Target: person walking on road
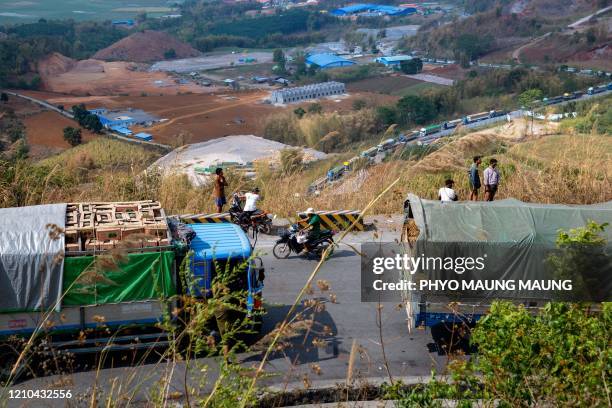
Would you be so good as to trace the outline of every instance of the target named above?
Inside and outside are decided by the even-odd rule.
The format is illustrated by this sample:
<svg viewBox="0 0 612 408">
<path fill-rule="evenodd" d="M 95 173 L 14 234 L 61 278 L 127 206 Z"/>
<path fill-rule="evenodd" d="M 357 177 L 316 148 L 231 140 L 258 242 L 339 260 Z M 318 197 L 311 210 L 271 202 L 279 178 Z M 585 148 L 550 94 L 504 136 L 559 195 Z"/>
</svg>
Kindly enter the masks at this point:
<svg viewBox="0 0 612 408">
<path fill-rule="evenodd" d="M 489 167 L 484 171 L 483 175 L 485 187 L 485 201 L 493 201 L 499 185 L 500 179 L 500 174 L 497 168 L 497 159 L 491 159 L 489 163 Z"/>
<path fill-rule="evenodd" d="M 444 202 L 448 202 L 457 201 L 458 197 L 456 193 L 453 188 L 454 182 L 452 179 L 447 179 L 445 182 L 445 187 L 440 188 L 439 191 L 438 197 L 440 201 Z"/>
<path fill-rule="evenodd" d="M 470 195 L 470 201 L 478 201 L 478 193 L 481 186 L 481 182 L 479 172 L 479 166 L 482 161 L 480 156 L 475 156 L 473 159 L 473 163 L 469 171 Z"/>
<path fill-rule="evenodd" d="M 224 176 L 222 168 L 216 168 L 215 173 L 216 173 L 214 189 L 214 195 L 216 208 L 218 213 L 220 213 L 223 211 L 223 207 L 226 203 L 225 191 L 225 187 L 228 185 Z"/>
</svg>

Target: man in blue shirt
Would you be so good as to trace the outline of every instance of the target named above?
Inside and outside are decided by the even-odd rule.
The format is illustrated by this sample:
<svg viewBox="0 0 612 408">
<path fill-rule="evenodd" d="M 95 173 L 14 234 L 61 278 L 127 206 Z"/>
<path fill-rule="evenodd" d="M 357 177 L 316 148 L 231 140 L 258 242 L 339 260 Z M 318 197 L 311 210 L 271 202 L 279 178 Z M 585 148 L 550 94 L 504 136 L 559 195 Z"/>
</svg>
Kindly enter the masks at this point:
<svg viewBox="0 0 612 408">
<path fill-rule="evenodd" d="M 481 163 L 481 157 L 476 155 L 473 159 L 473 163 L 469 171 L 469 175 L 470 189 L 471 190 L 470 197 L 470 201 L 478 201 L 478 191 L 481 186 L 481 183 L 479 173 L 479 166 Z"/>
</svg>

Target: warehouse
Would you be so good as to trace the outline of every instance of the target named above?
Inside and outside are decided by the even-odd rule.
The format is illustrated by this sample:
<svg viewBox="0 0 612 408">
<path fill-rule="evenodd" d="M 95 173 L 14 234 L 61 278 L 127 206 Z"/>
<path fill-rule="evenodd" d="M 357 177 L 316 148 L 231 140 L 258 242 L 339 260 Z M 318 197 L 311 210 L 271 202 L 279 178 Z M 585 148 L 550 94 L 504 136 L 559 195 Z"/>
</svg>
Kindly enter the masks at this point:
<svg viewBox="0 0 612 408">
<path fill-rule="evenodd" d="M 412 59 L 412 57 L 411 56 L 403 55 L 398 55 L 394 56 L 391 56 L 379 57 L 375 59 L 376 62 L 384 65 L 388 67 L 399 67 L 402 61 L 408 61 Z"/>
<path fill-rule="evenodd" d="M 385 5 L 371 4 L 354 4 L 331 11 L 330 14 L 340 17 L 355 15 L 366 16 L 398 16 L 412 14 L 416 13 L 416 7 L 398 7 Z"/>
<path fill-rule="evenodd" d="M 346 59 L 334 54 L 311 54 L 306 59 L 306 65 L 310 66 L 314 65 L 323 69 L 351 66 L 351 65 L 355 65 L 355 62 Z"/>
<path fill-rule="evenodd" d="M 289 88 L 272 91 L 270 99 L 271 103 L 276 104 L 280 104 L 300 102 L 306 100 L 330 96 L 343 94 L 346 92 L 344 83 L 331 81 L 328 82 L 313 84 L 300 87 Z"/>
</svg>

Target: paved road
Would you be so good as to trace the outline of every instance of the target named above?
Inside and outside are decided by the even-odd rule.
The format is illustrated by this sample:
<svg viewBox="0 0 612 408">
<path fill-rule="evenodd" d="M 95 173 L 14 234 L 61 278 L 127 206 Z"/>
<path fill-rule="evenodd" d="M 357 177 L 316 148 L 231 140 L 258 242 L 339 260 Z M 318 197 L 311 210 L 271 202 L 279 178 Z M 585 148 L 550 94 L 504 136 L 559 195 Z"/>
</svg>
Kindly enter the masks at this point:
<svg viewBox="0 0 612 408">
<path fill-rule="evenodd" d="M 341 245 L 332 258 L 323 266 L 317 278 L 328 283 L 331 290 L 322 292 L 317 286 L 307 299 L 325 299 L 325 310 L 315 315 L 315 325 L 308 336 L 300 335 L 290 341 L 292 345 L 283 352 L 274 354 L 266 368 L 267 373 L 273 375 L 262 382 L 276 388 L 291 387 L 302 387 L 305 375 L 313 385 L 327 385 L 345 381 L 351 347 L 354 339 L 361 350 L 355 361 L 354 378 L 367 378 L 373 381 L 380 381 L 386 378 L 377 323 L 377 304 L 360 302 L 360 259 L 348 245 Z M 434 366 L 440 369 L 444 364 L 444 358 L 428 352 L 426 345 L 432 341 L 427 330 L 414 330 L 411 335 L 408 331 L 405 310 L 396 304 L 382 304 L 382 331 L 388 363 L 394 377 L 409 377 L 413 380 L 426 379 Z M 263 332 L 267 333 L 283 320 L 284 316 L 311 272 L 316 267 L 316 262 L 292 255 L 288 260 L 276 260 L 270 253 L 276 237 L 261 237 L 256 248 L 263 252 L 263 259 L 267 269 L 264 293 L 268 312 L 264 320 Z M 102 389 L 109 391 L 114 377 L 126 383 L 128 378 L 133 378 L 131 386 L 137 389 L 136 384 L 142 383 L 137 399 L 143 401 L 146 397 L 146 389 L 153 387 L 166 367 L 162 365 L 148 365 L 143 367 L 106 369 L 99 372 L 98 383 Z M 400 237 L 398 227 L 401 223 L 401 216 L 379 219 L 377 231 L 378 238 L 374 238 L 373 231 L 350 234 L 345 241 L 354 247 L 367 240 L 391 241 Z M 87 393 L 89 387 L 96 381 L 96 372 L 84 372 L 69 377 L 69 387 L 75 393 Z M 201 369 L 202 365 L 209 365 L 214 378 L 216 363 L 211 359 L 200 359 L 191 363 L 186 377 L 189 384 L 196 386 L 203 376 Z M 61 377 L 54 376 L 25 382 L 14 387 L 20 389 L 44 388 L 57 383 Z M 180 362 L 174 367 L 172 389 L 179 391 L 184 390 L 185 364 Z M 241 355 L 245 365 L 249 366 L 257 364 L 262 356 L 258 353 Z M 311 345 L 314 338 L 324 339 L 325 346 L 318 348 Z M 331 294 L 335 295 L 335 303 L 330 302 Z"/>
</svg>

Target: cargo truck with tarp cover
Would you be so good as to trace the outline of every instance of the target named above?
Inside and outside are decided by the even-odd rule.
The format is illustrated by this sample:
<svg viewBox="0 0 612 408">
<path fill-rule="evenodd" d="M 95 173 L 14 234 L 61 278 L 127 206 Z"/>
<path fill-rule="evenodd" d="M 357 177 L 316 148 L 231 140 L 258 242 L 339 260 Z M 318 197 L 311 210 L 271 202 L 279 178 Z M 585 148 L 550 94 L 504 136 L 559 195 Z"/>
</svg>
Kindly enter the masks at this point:
<svg viewBox="0 0 612 408">
<path fill-rule="evenodd" d="M 212 282 L 220 268 L 240 267 L 239 290 L 247 294 L 244 300 L 248 313 L 255 314 L 262 305 L 263 269 L 260 259 L 253 257 L 250 242 L 242 230 L 234 224 L 193 224 L 188 228 L 176 217 L 167 217 L 156 201 L 120 203 L 59 204 L 0 209 L 0 345 L 14 336 L 28 337 L 34 333 L 49 335 L 54 346 L 76 352 L 95 352 L 102 348 L 109 350 L 123 350 L 167 345 L 166 335 L 159 325 L 162 321 L 179 324 L 172 312 L 178 308 L 184 295 L 203 300 L 210 295 Z"/>
<path fill-rule="evenodd" d="M 410 193 L 404 203 L 405 221 L 402 236 L 402 250 L 414 258 L 452 260 L 481 258 L 485 267 L 466 271 L 418 267 L 400 274 L 411 281 L 452 279 L 460 281 L 460 290 L 454 291 L 425 285 L 424 291 L 404 290 L 403 295 L 410 320 L 416 325 L 432 326 L 437 323 L 468 319 L 473 320 L 485 314 L 492 300 L 504 299 L 536 308 L 554 300 L 599 302 L 611 300 L 612 282 L 612 231 L 609 227 L 600 232 L 603 244 L 595 246 L 587 245 L 580 248 L 579 259 L 589 265 L 580 265 L 561 276 L 550 257 L 567 261 L 562 248 L 557 245 L 558 232 L 585 227 L 590 221 L 599 224 L 612 223 L 612 201 L 590 205 L 571 205 L 526 203 L 515 199 L 506 199 L 490 202 L 477 202 L 469 201 L 448 203 L 423 199 Z M 572 280 L 572 289 L 557 292 L 541 288 L 561 279 Z M 461 282 L 484 281 L 479 290 L 462 290 L 461 287 L 475 289 L 473 284 Z"/>
</svg>

